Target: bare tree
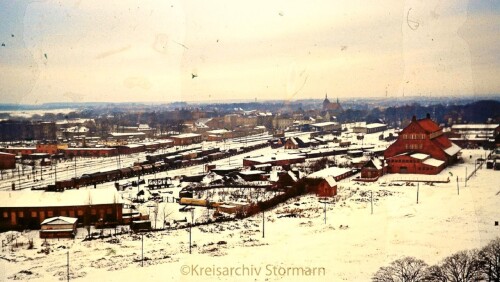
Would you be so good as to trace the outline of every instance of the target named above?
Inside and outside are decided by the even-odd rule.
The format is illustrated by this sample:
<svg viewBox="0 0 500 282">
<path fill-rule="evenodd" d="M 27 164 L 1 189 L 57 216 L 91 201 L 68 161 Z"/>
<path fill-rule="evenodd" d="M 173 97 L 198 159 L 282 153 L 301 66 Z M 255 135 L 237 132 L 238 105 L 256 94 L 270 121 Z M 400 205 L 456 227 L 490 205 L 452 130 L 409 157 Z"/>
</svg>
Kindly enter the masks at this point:
<svg viewBox="0 0 500 282">
<path fill-rule="evenodd" d="M 372 278 L 372 282 L 410 282 L 425 281 L 426 275 L 426 269 L 428 265 L 422 260 L 417 259 L 413 257 L 405 257 L 392 262 L 390 266 L 382 267 L 376 272 Z"/>
<path fill-rule="evenodd" d="M 478 255 L 479 256 L 479 260 L 481 264 L 484 277 L 487 281 L 496 281 L 496 282 L 500 281 L 500 236 L 492 241 L 486 246 L 482 249 L 480 251 Z"/>
<path fill-rule="evenodd" d="M 162 212 L 163 228 L 165 228 L 166 221 L 169 216 L 173 214 L 173 212 L 170 208 L 169 210 L 167 205 L 164 205 L 163 208 Z"/>
<path fill-rule="evenodd" d="M 471 251 L 462 251 L 445 258 L 443 262 L 440 265 L 429 268 L 428 281 L 457 282 L 464 282 L 481 281 L 481 264 L 478 258 L 478 253 L 475 249 Z"/>
<path fill-rule="evenodd" d="M 87 230 L 88 234 L 89 239 L 90 238 L 91 222 L 92 222 L 91 218 L 91 214 L 92 198 L 90 192 L 88 194 L 88 201 L 86 209 L 85 207 L 84 218 L 84 225 Z"/>
</svg>

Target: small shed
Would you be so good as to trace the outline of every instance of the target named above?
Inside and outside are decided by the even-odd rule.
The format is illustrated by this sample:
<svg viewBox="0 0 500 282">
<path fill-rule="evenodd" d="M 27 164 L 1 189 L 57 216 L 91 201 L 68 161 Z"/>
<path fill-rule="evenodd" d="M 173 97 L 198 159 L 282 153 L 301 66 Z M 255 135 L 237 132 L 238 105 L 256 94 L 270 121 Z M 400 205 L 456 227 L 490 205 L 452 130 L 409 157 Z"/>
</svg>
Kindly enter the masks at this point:
<svg viewBox="0 0 500 282">
<path fill-rule="evenodd" d="M 319 197 L 332 197 L 336 195 L 337 195 L 337 183 L 334 177 L 332 176 L 328 176 L 319 183 L 316 190 L 316 195 Z"/>
<path fill-rule="evenodd" d="M 373 158 L 369 161 L 362 167 L 361 172 L 361 178 L 370 179 L 376 179 L 380 177 L 386 173 L 386 165 L 380 160 L 376 158 Z"/>
<path fill-rule="evenodd" d="M 151 221 L 149 220 L 139 220 L 137 221 L 132 221 L 130 225 L 130 229 L 135 232 L 150 231 L 151 229 Z"/>
<path fill-rule="evenodd" d="M 77 224 L 78 218 L 59 216 L 57 217 L 53 217 L 45 219 L 41 224 L 40 238 L 75 238 L 77 231 Z"/>
</svg>

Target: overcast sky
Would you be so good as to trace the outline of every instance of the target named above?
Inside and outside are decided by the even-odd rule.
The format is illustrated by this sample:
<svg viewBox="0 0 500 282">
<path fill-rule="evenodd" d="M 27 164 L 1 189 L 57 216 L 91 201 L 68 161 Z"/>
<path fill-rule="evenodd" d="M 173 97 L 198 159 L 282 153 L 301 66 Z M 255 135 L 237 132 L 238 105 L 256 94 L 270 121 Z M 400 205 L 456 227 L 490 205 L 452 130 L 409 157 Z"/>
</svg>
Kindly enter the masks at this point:
<svg viewBox="0 0 500 282">
<path fill-rule="evenodd" d="M 338 0 L 314 1 L 238 1 L 234 0 L 220 1 L 91 1 L 87 0 L 35 1 L 0 0 L 0 103 L 89 102 L 93 101 L 144 102 L 197 101 L 237 99 L 275 99 L 292 100 L 308 98 L 323 98 L 326 92 L 330 98 L 365 97 L 444 96 L 500 94 L 500 0 L 447 1 L 395 0 L 374 1 Z"/>
</svg>

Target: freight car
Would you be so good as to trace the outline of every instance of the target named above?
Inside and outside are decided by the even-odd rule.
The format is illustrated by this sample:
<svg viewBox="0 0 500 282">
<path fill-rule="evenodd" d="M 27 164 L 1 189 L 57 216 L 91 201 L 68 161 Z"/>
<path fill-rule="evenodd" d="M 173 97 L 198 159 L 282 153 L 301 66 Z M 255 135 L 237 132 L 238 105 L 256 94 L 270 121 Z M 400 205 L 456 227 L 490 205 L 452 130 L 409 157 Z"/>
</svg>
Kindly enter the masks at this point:
<svg viewBox="0 0 500 282">
<path fill-rule="evenodd" d="M 187 149 L 183 149 L 178 151 L 161 154 L 155 154 L 146 156 L 146 161 L 137 163 L 133 166 L 114 170 L 84 174 L 80 177 L 76 177 L 66 180 L 60 180 L 55 182 L 56 189 L 68 189 L 82 187 L 129 178 L 136 177 L 146 174 L 157 173 L 163 171 L 201 164 L 231 156 L 235 154 L 243 153 L 269 146 L 268 142 L 246 147 L 236 150 L 220 151 L 220 147 L 203 149 L 200 147 Z M 157 159 L 161 161 L 152 161 Z M 182 156 L 180 153 L 184 153 Z"/>
</svg>

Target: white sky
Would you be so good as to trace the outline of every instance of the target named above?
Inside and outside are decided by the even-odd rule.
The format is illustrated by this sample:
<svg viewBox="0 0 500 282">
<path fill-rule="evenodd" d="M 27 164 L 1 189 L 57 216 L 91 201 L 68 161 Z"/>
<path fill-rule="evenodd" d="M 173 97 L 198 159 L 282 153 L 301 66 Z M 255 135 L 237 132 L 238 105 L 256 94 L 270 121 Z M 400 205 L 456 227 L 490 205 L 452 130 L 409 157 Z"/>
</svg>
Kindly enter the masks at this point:
<svg viewBox="0 0 500 282">
<path fill-rule="evenodd" d="M 78 0 L 33 2 L 0 0 L 0 42 L 6 45 L 0 47 L 0 103 L 86 102 L 95 101 L 125 102 L 130 101 L 159 102 L 240 99 L 285 99 L 322 98 L 327 92 L 330 98 L 364 97 L 435 96 L 500 94 L 499 65 L 500 4 L 494 0 L 460 1 L 283 1 L 99 1 Z"/>
</svg>

